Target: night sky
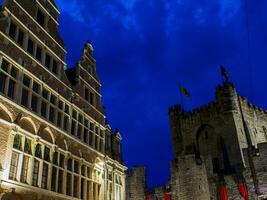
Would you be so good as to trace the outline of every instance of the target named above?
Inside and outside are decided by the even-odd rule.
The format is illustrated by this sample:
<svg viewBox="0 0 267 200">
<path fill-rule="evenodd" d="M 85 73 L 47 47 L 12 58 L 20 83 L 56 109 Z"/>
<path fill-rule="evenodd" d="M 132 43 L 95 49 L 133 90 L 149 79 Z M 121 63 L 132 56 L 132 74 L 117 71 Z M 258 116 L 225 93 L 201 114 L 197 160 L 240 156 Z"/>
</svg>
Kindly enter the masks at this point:
<svg viewBox="0 0 267 200">
<path fill-rule="evenodd" d="M 148 174 L 148 183 L 150 187 L 166 183 L 169 177 L 170 160 L 173 158 L 168 113 L 169 106 L 179 103 L 180 99 L 178 84 L 183 83 L 193 98 L 185 102 L 186 109 L 191 109 L 214 99 L 214 91 L 217 84 L 221 82 L 219 65 L 223 64 L 228 68 L 232 79 L 241 94 L 247 97 L 251 102 L 266 108 L 267 104 L 266 64 L 267 52 L 267 0 L 248 0 L 248 24 L 246 18 L 245 0 L 108 0 L 56 0 L 61 11 L 60 24 L 60 30 L 68 50 L 67 63 L 72 67 L 81 55 L 81 50 L 87 40 L 92 41 L 95 51 L 95 57 L 97 61 L 97 70 L 102 82 L 103 103 L 106 108 L 106 115 L 113 128 L 118 127 L 123 137 L 123 157 L 128 168 L 137 165 L 146 165 Z M 250 37 L 250 49 L 248 52 L 248 28 Z"/>
<path fill-rule="evenodd" d="M 128 168 L 137 165 L 146 165 L 148 174 L 148 183 L 150 187 L 166 183 L 169 177 L 169 171 L 170 161 L 173 157 L 168 114 L 168 108 L 172 105 L 180 102 L 178 85 L 182 82 L 191 94 L 192 99 L 185 101 L 186 110 L 205 104 L 214 99 L 214 91 L 217 84 L 221 82 L 219 65 L 223 64 L 228 68 L 231 78 L 241 95 L 245 96 L 254 104 L 267 108 L 267 86 L 266 82 L 267 62 L 267 0 L 248 0 L 248 23 L 247 23 L 244 4 L 246 0 L 120 0 L 56 0 L 61 13 L 60 19 L 60 30 L 68 52 L 67 61 L 70 68 L 80 57 L 82 48 L 87 40 L 92 41 L 95 50 L 94 54 L 97 61 L 97 71 L 102 83 L 103 102 L 108 120 L 114 129 L 118 127 L 123 137 L 123 157 Z M 250 48 L 248 48 L 248 34 L 250 39 Z"/>
</svg>

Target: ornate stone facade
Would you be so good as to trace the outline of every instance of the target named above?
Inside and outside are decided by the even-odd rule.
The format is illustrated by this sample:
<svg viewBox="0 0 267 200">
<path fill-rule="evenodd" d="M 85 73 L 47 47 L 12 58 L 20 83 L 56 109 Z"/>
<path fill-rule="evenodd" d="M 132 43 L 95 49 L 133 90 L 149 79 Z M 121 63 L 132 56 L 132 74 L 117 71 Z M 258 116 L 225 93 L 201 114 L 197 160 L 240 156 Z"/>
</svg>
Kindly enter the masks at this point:
<svg viewBox="0 0 267 200">
<path fill-rule="evenodd" d="M 53 0 L 5 0 L 0 10 L 0 199 L 14 199 L 29 200 L 34 199 L 54 200 L 58 199 L 125 200 L 125 172 L 127 168 L 123 165 L 121 155 L 121 135 L 117 130 L 113 132 L 109 124 L 105 123 L 105 114 L 101 102 L 101 84 L 96 72 L 96 62 L 93 56 L 94 49 L 90 43 L 86 43 L 80 59 L 73 68 L 67 68 L 66 61 L 66 52 L 63 41 L 58 31 L 58 19 L 59 11 Z"/>
<path fill-rule="evenodd" d="M 216 101 L 204 106 L 189 112 L 185 112 L 180 104 L 170 108 L 169 113 L 172 133 L 172 137 L 175 159 L 172 163 L 171 168 L 171 182 L 172 200 L 187 200 L 191 199 L 198 200 L 219 200 L 221 195 L 228 193 L 229 199 L 235 200 L 239 200 L 243 199 L 240 191 L 245 191 L 246 185 L 249 199 L 267 199 L 267 121 L 267 111 L 250 103 L 244 98 L 238 95 L 233 84 L 227 82 L 216 88 Z"/>
</svg>

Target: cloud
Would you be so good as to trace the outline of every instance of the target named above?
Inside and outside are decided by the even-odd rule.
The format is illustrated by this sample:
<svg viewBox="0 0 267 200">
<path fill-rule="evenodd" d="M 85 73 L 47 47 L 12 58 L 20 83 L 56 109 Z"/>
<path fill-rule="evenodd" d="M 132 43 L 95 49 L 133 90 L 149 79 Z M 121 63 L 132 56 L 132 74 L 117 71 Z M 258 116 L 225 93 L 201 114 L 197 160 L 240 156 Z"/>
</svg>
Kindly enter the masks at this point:
<svg viewBox="0 0 267 200">
<path fill-rule="evenodd" d="M 67 0 L 69 1 L 63 0 L 56 0 L 56 2 L 58 6 L 62 13 L 66 13 L 72 17 L 74 19 L 80 22 L 84 22 L 84 18 L 82 14 L 83 5 L 82 1 L 76 0 Z"/>
<path fill-rule="evenodd" d="M 255 68 L 251 70 L 247 62 L 247 38 L 243 5 L 240 0 L 189 0 L 133 0 L 129 1 L 119 0 L 108 1 L 104 0 L 89 0 L 69 1 L 58 0 L 59 6 L 62 11 L 61 22 L 61 31 L 66 42 L 68 53 L 67 57 L 69 66 L 73 65 L 80 56 L 80 52 L 86 40 L 90 39 L 93 43 L 97 62 L 97 70 L 102 82 L 103 101 L 108 119 L 113 127 L 119 127 L 123 136 L 124 159 L 129 166 L 143 164 L 148 166 L 150 186 L 167 181 L 168 177 L 169 161 L 172 157 L 171 138 L 167 112 L 169 106 L 179 102 L 178 84 L 182 82 L 186 85 L 193 97 L 192 100 L 186 102 L 186 108 L 191 109 L 214 99 L 214 89 L 221 80 L 218 65 L 223 64 L 227 66 L 232 79 L 240 92 L 259 104 L 267 106 L 265 102 L 267 97 L 261 95 L 267 88 L 264 82 L 266 71 L 264 67 L 266 63 L 265 59 L 267 51 L 266 40 L 267 29 L 265 25 L 267 21 L 266 13 L 267 3 L 263 0 L 250 2 L 251 40 L 252 45 L 251 56 Z M 161 173 L 154 166 L 158 166 L 157 152 L 154 151 L 155 147 L 159 150 Z M 252 77 L 256 77 L 253 85 Z"/>
</svg>

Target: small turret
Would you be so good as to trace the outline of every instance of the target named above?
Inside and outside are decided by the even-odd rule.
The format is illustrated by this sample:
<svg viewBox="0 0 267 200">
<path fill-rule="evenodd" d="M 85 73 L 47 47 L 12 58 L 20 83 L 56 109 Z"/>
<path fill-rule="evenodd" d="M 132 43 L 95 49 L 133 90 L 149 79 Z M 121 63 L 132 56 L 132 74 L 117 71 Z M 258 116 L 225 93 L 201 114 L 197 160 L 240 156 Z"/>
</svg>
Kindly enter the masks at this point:
<svg viewBox="0 0 267 200">
<path fill-rule="evenodd" d="M 236 89 L 232 83 L 227 81 L 222 85 L 217 86 L 216 91 L 216 101 L 217 101 L 219 106 L 222 112 L 223 111 L 229 111 L 238 110 L 238 102 Z"/>
</svg>

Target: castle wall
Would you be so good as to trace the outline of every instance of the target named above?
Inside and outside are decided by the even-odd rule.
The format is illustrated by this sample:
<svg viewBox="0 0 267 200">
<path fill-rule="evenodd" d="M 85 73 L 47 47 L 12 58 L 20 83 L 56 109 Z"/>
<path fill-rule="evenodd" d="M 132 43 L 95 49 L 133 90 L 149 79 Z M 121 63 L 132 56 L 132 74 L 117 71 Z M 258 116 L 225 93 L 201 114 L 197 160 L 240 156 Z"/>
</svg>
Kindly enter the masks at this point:
<svg viewBox="0 0 267 200">
<path fill-rule="evenodd" d="M 210 198 L 210 194 L 205 163 L 200 164 L 202 165 L 197 165 L 195 161 L 195 155 L 185 155 L 187 156 L 182 156 L 178 157 L 176 161 L 176 165 L 172 165 L 172 176 L 171 180 L 172 196 L 172 200 L 187 200 L 191 199 L 198 200 L 209 200 Z"/>
<path fill-rule="evenodd" d="M 145 199 L 146 179 L 146 174 L 145 167 L 134 167 L 134 168 L 128 171 L 128 174 L 126 180 L 126 200 L 143 200 Z"/>
</svg>

